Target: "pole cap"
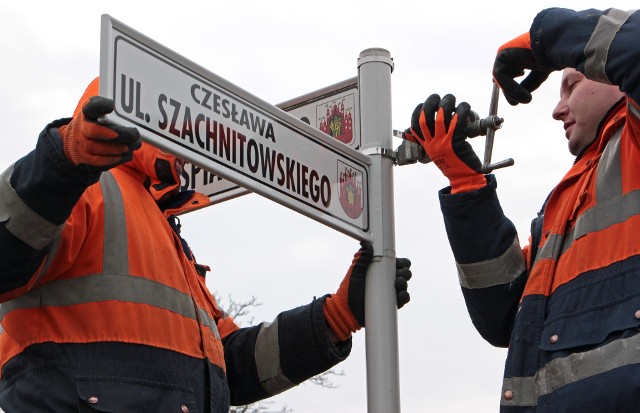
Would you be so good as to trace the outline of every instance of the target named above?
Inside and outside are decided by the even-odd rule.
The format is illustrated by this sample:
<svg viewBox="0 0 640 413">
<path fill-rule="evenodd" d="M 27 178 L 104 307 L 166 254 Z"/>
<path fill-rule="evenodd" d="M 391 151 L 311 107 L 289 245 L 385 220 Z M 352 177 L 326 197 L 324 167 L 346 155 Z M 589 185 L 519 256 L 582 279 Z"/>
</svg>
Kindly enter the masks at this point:
<svg viewBox="0 0 640 413">
<path fill-rule="evenodd" d="M 394 68 L 394 63 L 389 51 L 385 49 L 381 48 L 370 48 L 362 51 L 358 59 L 358 68 L 364 64 L 374 62 L 380 62 L 388 64 L 391 68 L 392 72 Z"/>
</svg>

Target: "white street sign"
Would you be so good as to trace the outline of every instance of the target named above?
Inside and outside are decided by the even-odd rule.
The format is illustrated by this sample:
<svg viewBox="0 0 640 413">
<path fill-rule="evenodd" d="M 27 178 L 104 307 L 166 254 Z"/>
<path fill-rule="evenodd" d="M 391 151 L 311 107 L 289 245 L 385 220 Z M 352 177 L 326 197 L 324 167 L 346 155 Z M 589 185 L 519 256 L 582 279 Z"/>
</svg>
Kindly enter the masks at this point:
<svg viewBox="0 0 640 413">
<path fill-rule="evenodd" d="M 207 171 L 277 202 L 358 239 L 370 239 L 368 202 L 369 158 L 356 150 L 330 137 L 272 105 L 254 96 L 107 15 L 102 16 L 100 87 L 101 95 L 114 99 L 115 109 L 104 121 L 138 127 L 144 140 L 178 156 Z"/>
<path fill-rule="evenodd" d="M 355 149 L 360 148 L 359 115 L 358 77 L 355 77 L 306 94 L 276 105 L 279 108 L 331 136 L 341 142 Z M 250 191 L 192 164 L 186 163 L 182 173 L 181 184 L 183 189 L 195 190 L 209 196 L 212 205 L 217 204 L 250 193 Z"/>
</svg>

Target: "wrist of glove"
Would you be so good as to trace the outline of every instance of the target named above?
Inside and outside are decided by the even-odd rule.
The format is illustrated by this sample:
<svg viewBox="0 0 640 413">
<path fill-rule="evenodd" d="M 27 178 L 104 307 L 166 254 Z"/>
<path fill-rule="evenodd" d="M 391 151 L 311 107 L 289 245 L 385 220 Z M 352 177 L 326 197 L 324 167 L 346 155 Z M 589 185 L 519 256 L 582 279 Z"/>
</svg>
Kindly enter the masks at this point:
<svg viewBox="0 0 640 413">
<path fill-rule="evenodd" d="M 535 57 L 531 46 L 530 33 L 527 32 L 504 44 L 498 50 L 494 64 L 493 71 L 493 77 L 502 90 L 505 97 L 509 104 L 516 105 L 519 103 L 529 103 L 532 99 L 531 92 L 535 91 L 547 78 L 554 69 L 543 67 L 538 63 Z M 525 75 L 525 70 L 531 70 L 527 76 L 519 83 L 514 79 Z"/>
<path fill-rule="evenodd" d="M 136 128 L 131 128 L 114 125 L 106 125 L 98 123 L 98 118 L 112 112 L 114 108 L 113 100 L 98 96 L 93 96 L 83 104 L 82 111 L 68 124 L 57 128 L 62 140 L 65 157 L 73 164 L 88 171 L 104 171 L 131 160 L 133 156 L 133 152 L 141 146 L 140 134 Z"/>
<path fill-rule="evenodd" d="M 448 94 L 441 99 L 439 95 L 433 94 L 427 98 L 425 102 L 417 106 L 412 114 L 411 127 L 404 132 L 405 139 L 421 144 L 433 162 L 449 180 L 451 187 L 451 193 L 458 193 L 471 191 L 484 187 L 486 183 L 485 175 L 481 172 L 482 164 L 470 145 L 467 141 L 466 130 L 471 114 L 471 109 L 468 103 L 463 102 L 456 106 L 456 98 L 452 95 Z"/>
<path fill-rule="evenodd" d="M 340 285 L 336 293 L 331 295 L 325 300 L 323 310 L 326 321 L 331 331 L 339 341 L 344 341 L 361 328 L 365 326 L 365 289 L 366 273 L 373 256 L 373 246 L 368 242 L 361 242 L 361 247 L 354 257 L 351 265 Z M 411 299 L 407 290 L 408 282 L 412 274 L 410 270 L 410 261 L 405 258 L 397 258 L 394 285 L 396 293 L 397 305 L 399 309 Z"/>
</svg>

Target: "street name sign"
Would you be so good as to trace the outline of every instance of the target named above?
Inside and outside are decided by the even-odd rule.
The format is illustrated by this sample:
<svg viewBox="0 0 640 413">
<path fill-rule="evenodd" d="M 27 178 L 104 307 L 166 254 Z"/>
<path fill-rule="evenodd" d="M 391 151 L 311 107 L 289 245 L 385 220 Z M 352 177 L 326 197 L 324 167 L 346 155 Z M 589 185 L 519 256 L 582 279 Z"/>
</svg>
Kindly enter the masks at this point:
<svg viewBox="0 0 640 413">
<path fill-rule="evenodd" d="M 359 114 L 358 77 L 348 79 L 276 105 L 276 106 L 328 135 L 357 150 L 361 144 L 359 130 Z M 190 163 L 186 163 L 182 171 L 181 182 L 182 189 L 191 189 L 205 194 L 210 198 L 211 206 L 252 192 Z"/>
<path fill-rule="evenodd" d="M 139 128 L 143 140 L 177 156 L 208 172 L 270 199 L 357 239 L 370 240 L 369 230 L 368 189 L 370 160 L 367 156 L 231 83 L 107 15 L 103 15 L 101 32 L 100 95 L 114 99 L 115 109 L 103 121 Z"/>
</svg>

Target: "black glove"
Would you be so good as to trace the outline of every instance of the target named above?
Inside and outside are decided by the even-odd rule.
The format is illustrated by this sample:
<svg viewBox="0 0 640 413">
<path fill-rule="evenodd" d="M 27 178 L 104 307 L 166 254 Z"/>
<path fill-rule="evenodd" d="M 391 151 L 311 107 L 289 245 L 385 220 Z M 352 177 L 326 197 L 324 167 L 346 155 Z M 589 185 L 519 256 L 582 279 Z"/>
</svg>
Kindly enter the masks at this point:
<svg viewBox="0 0 640 413">
<path fill-rule="evenodd" d="M 94 96 L 83 103 L 82 111 L 68 124 L 57 128 L 63 142 L 64 153 L 68 160 L 75 165 L 90 171 L 105 171 L 122 163 L 130 161 L 133 157 L 133 151 L 142 146 L 139 131 L 135 128 L 112 125 L 104 125 L 97 122 L 97 118 L 112 112 L 114 108 L 114 102 L 110 99 L 99 96 Z"/>
<path fill-rule="evenodd" d="M 486 180 L 481 170 L 482 164 L 470 145 L 467 141 L 466 130 L 470 118 L 471 110 L 468 103 L 462 102 L 456 106 L 456 97 L 448 93 L 441 100 L 439 95 L 433 93 L 423 104 L 416 107 L 412 115 L 410 130 L 403 132 L 406 138 L 421 144 L 432 161 L 450 181 L 452 194 L 466 192 L 481 188 L 486 185 Z"/>
<path fill-rule="evenodd" d="M 531 93 L 535 90 L 546 80 L 553 69 L 541 67 L 536 60 L 531 47 L 530 34 L 527 32 L 508 42 L 501 46 L 498 50 L 493 69 L 493 77 L 502 90 L 505 97 L 509 104 L 516 105 L 519 103 L 529 103 L 532 98 Z M 515 81 L 516 77 L 523 76 L 526 68 L 531 71 L 521 83 Z"/>
<path fill-rule="evenodd" d="M 325 318 L 338 340 L 344 341 L 353 333 L 365 326 L 365 313 L 364 304 L 366 273 L 373 255 L 373 248 L 370 242 L 362 241 L 360 250 L 355 254 L 351 265 L 337 291 L 325 300 L 324 309 Z M 405 258 L 396 258 L 396 271 L 394 285 L 396 292 L 397 307 L 401 308 L 411 299 L 407 290 L 408 282 L 412 275 L 410 268 L 411 262 Z"/>
<path fill-rule="evenodd" d="M 394 284 L 396 292 L 396 298 L 397 308 L 400 309 L 401 308 L 410 301 L 410 295 L 408 291 L 408 281 L 412 278 L 412 273 L 410 269 L 411 263 L 410 259 L 404 258 L 396 258 L 396 278 Z"/>
</svg>

